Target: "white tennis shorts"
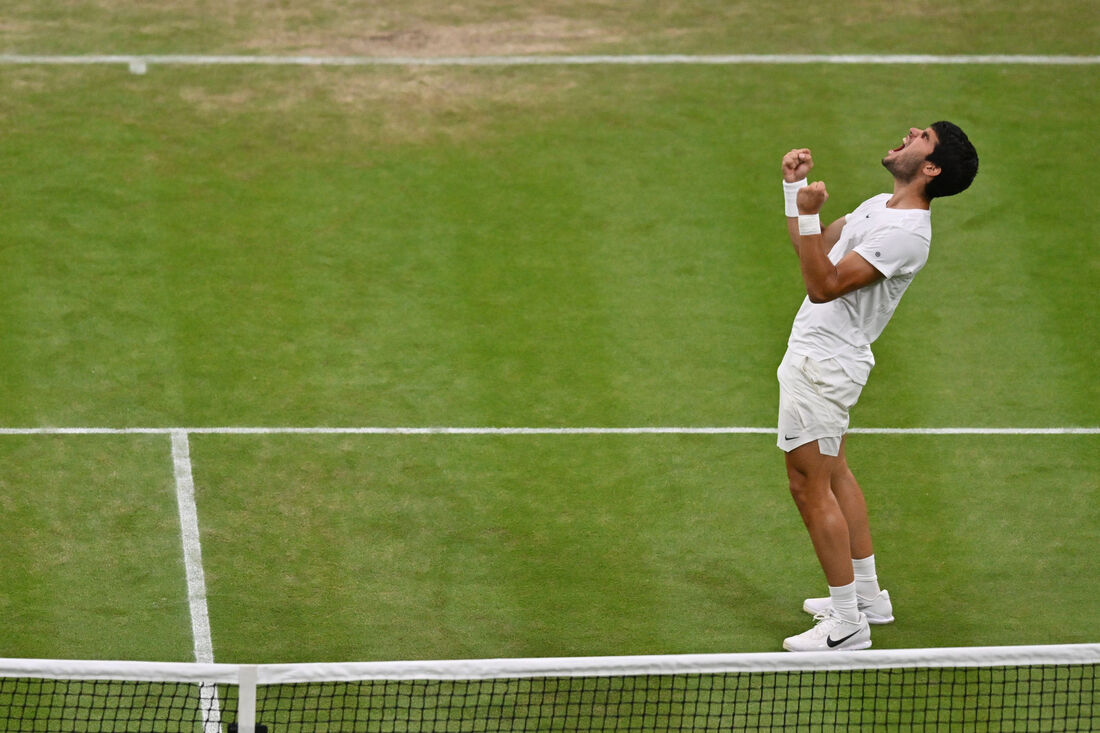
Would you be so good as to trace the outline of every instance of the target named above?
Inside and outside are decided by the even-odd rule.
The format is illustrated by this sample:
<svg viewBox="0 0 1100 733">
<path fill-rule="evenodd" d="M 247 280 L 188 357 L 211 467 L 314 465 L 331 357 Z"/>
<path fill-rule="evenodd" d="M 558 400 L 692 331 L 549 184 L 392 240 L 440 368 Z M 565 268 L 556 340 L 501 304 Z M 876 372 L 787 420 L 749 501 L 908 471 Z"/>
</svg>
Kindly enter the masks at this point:
<svg viewBox="0 0 1100 733">
<path fill-rule="evenodd" d="M 863 386 L 851 379 L 835 359 L 820 361 L 787 351 L 777 372 L 780 388 L 777 444 L 785 453 L 816 439 L 821 454 L 833 456 L 838 455 L 842 439 L 849 427 L 849 412 L 858 400 Z"/>
</svg>

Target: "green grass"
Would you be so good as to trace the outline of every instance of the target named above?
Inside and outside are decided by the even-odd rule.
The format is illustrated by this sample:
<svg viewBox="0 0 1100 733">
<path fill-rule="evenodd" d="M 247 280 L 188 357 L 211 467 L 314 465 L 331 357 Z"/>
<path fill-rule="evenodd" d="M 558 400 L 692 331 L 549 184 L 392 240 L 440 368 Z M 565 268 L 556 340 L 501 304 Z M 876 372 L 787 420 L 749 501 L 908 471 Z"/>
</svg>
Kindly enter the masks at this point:
<svg viewBox="0 0 1100 733">
<path fill-rule="evenodd" d="M 1100 285 L 1092 195 L 1096 67 L 603 67 L 467 69 L 154 68 L 140 77 L 119 68 L 0 67 L 0 426 L 441 425 L 478 426 L 773 425 L 776 369 L 802 290 L 779 213 L 778 160 L 793 145 L 811 146 L 832 195 L 825 215 L 838 217 L 890 183 L 877 161 L 907 127 L 952 118 L 970 132 L 983 158 L 973 190 L 935 205 L 933 255 L 875 350 L 880 362 L 852 418 L 857 426 L 1098 426 L 1096 294 Z M 807 623 L 798 603 L 823 584 L 786 489 L 781 457 L 768 437 L 191 436 L 216 658 L 236 662 L 771 650 Z M 1097 451 L 1092 437 L 853 437 L 850 458 L 871 499 L 885 582 L 899 602 L 899 624 L 875 633 L 877 648 L 1089 641 L 1096 624 Z M 164 436 L 0 437 L 3 555 L 0 559 L 0 656 L 190 659 L 191 644 L 168 442 Z M 561 52 L 877 51 L 1090 53 L 1096 44 L 1095 14 L 1081 4 L 986 3 L 904 10 L 867 3 L 821 5 L 820 32 L 792 48 L 793 6 L 687 3 L 653 6 L 558 2 L 541 8 Z M 450 28 L 464 29 L 448 50 L 533 42 L 527 6 L 480 3 L 418 18 L 385 4 L 373 19 L 350 20 L 343 3 L 318 3 L 310 16 L 238 2 L 234 18 L 203 14 L 185 3 L 126 4 L 15 4 L 0 30 L 6 49 L 27 52 L 301 52 L 323 37 L 334 52 L 376 52 L 353 43 L 357 22 L 372 24 L 386 53 Z"/>
<path fill-rule="evenodd" d="M 800 598 L 825 590 L 799 519 L 789 505 L 778 455 L 768 436 L 248 437 L 198 436 L 193 449 L 200 492 L 215 644 L 222 659 L 243 662 L 554 656 L 775 650 L 777 640 L 806 624 Z M 896 599 L 901 621 L 875 632 L 876 648 L 1087 642 L 1095 598 L 1087 546 L 1098 520 L 1095 477 L 1100 466 L 1088 450 L 1095 437 L 882 437 L 854 441 L 851 460 L 871 497 L 883 579 Z M 1042 512 L 1030 511 L 1034 497 L 1044 497 Z M 1033 455 L 1026 467 L 1013 457 L 1026 451 Z M 996 467 L 1008 467 L 1001 480 L 991 480 Z M 264 562 L 238 562 L 259 552 Z"/>
<path fill-rule="evenodd" d="M 1099 289 L 1094 222 L 1064 212 L 1088 210 L 1090 107 L 1060 102 L 1087 96 L 1098 75 L 1093 69 L 929 69 L 906 95 L 907 68 L 823 70 L 736 68 L 442 71 L 419 81 L 484 93 L 453 116 L 446 106 L 397 110 L 388 127 L 337 96 L 366 77 L 393 82 L 384 71 L 337 71 L 299 77 L 300 71 L 165 70 L 138 80 L 115 70 L 8 71 L 9 84 L 28 74 L 44 89 L 22 94 L 8 121 L 9 164 L 0 175 L 7 199 L 3 321 L 3 418 L 12 425 L 423 424 L 768 424 L 774 419 L 773 371 L 799 297 L 798 273 L 774 210 L 775 159 L 793 144 L 812 145 L 833 193 L 826 215 L 839 216 L 889 182 L 875 161 L 906 125 L 950 116 L 971 129 L 984 155 L 982 173 L 967 196 L 937 204 L 933 257 L 878 347 L 881 367 L 854 416 L 858 425 L 1095 425 L 1097 388 L 1086 372 L 1097 343 L 1095 322 L 1081 319 Z M 893 100 L 805 124 L 773 100 L 803 96 L 828 85 L 837 96 Z M 508 103 L 500 87 L 549 88 L 546 99 Z M 256 86 L 255 99 L 225 102 L 244 84 Z M 882 388 L 907 392 L 902 405 Z"/>
<path fill-rule="evenodd" d="M 8 437 L 0 441 L 0 512 L 4 526 L 0 547 L 0 611 L 5 619 L 0 636 L 0 657 L 33 657 L 157 659 L 189 659 L 192 644 L 186 592 L 181 593 L 183 562 L 172 470 L 165 438 L 131 437 Z"/>
</svg>

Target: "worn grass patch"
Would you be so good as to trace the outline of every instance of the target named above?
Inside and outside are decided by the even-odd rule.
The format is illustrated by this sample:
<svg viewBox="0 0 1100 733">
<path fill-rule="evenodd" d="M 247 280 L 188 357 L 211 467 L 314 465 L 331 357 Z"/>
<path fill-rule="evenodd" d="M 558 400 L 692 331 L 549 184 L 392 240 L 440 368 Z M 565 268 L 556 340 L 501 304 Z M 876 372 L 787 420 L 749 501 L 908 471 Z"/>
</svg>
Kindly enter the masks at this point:
<svg viewBox="0 0 1100 733">
<path fill-rule="evenodd" d="M 748 1 L 612 2 L 605 0 L 543 0 L 534 4 L 500 0 L 474 0 L 460 4 L 423 0 L 362 3 L 342 0 L 289 3 L 273 0 L 239 0 L 229 3 L 177 0 L 137 4 L 120 0 L 16 1 L 5 4 L 5 18 L 0 25 L 0 50 L 31 53 L 303 53 L 389 55 L 451 55 L 541 53 L 748 53 L 899 53 L 1093 53 L 1100 42 L 1100 25 L 1092 2 L 1081 0 L 946 3 L 936 2 L 901 4 L 877 0 L 829 0 L 807 5 L 786 0 Z"/>
<path fill-rule="evenodd" d="M 591 75 L 566 69 L 546 69 L 534 76 L 521 70 L 403 67 L 367 68 L 281 68 L 241 72 L 240 68 L 155 68 L 145 77 L 131 77 L 118 67 L 0 67 L 0 88 L 7 101 L 0 108 L 0 119 L 18 126 L 21 118 L 31 119 L 42 104 L 52 105 L 59 95 L 90 98 L 89 112 L 98 115 L 94 98 L 105 84 L 129 100 L 106 113 L 111 117 L 139 125 L 156 124 L 148 113 L 180 114 L 198 126 L 219 125 L 233 119 L 248 124 L 270 120 L 288 132 L 300 128 L 307 120 L 329 119 L 338 131 L 372 148 L 437 141 L 462 141 L 490 135 L 510 120 L 536 118 L 545 111 L 568 112 L 573 94 Z M 300 143 L 326 145 L 325 141 L 314 139 Z"/>
</svg>

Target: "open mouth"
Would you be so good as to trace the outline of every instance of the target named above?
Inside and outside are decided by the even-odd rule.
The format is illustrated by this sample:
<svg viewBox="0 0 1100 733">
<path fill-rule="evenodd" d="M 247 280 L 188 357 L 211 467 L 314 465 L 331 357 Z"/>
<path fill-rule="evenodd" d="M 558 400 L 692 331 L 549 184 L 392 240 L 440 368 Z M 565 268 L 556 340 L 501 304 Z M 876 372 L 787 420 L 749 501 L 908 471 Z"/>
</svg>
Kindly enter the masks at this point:
<svg viewBox="0 0 1100 733">
<path fill-rule="evenodd" d="M 909 141 L 909 136 L 903 138 L 902 143 L 898 147 L 894 148 L 889 151 L 891 153 L 895 153 L 900 151 L 905 148 Z"/>
</svg>

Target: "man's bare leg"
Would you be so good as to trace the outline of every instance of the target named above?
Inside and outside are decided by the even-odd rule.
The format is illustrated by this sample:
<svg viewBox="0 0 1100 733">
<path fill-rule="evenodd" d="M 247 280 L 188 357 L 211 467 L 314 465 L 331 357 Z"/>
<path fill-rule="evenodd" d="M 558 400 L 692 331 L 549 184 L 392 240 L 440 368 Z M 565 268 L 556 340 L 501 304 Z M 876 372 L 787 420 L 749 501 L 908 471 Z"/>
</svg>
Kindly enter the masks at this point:
<svg viewBox="0 0 1100 733">
<path fill-rule="evenodd" d="M 791 494 L 808 531 L 820 564 L 831 587 L 846 586 L 855 582 L 851 560 L 851 542 L 848 524 L 839 502 L 831 487 L 831 479 L 840 458 L 821 454 L 815 441 L 799 447 L 785 454 Z"/>
<path fill-rule="evenodd" d="M 862 491 L 847 463 L 845 450 L 846 436 L 842 441 L 840 450 L 830 476 L 830 486 L 847 523 L 852 558 L 868 558 L 874 553 L 868 518 L 867 505 Z"/>
<path fill-rule="evenodd" d="M 790 651 L 819 651 L 868 648 L 871 644 L 867 617 L 858 609 L 848 524 L 831 487 L 831 479 L 839 461 L 838 457 L 822 455 L 816 441 L 794 449 L 785 455 L 791 493 L 809 533 L 816 553 L 830 587 L 830 604 L 818 617 L 815 626 L 808 631 L 785 639 L 783 646 Z"/>
<path fill-rule="evenodd" d="M 848 466 L 845 452 L 846 438 L 832 467 L 830 478 L 830 488 L 847 523 L 852 567 L 856 590 L 858 608 L 866 614 L 872 624 L 887 624 L 893 622 L 894 618 L 890 595 L 879 586 L 866 503 L 861 488 Z M 812 614 L 822 613 L 832 605 L 832 597 L 806 599 L 802 609 Z"/>
</svg>

